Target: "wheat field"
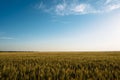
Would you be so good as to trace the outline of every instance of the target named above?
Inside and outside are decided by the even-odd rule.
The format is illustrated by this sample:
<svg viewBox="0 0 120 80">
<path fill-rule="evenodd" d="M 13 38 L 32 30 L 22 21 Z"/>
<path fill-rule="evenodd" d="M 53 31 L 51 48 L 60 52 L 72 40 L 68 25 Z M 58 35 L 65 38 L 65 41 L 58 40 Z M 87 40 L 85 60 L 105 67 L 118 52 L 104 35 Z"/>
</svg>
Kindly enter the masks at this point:
<svg viewBox="0 0 120 80">
<path fill-rule="evenodd" d="M 0 80 L 120 80 L 120 52 L 0 52 Z"/>
</svg>

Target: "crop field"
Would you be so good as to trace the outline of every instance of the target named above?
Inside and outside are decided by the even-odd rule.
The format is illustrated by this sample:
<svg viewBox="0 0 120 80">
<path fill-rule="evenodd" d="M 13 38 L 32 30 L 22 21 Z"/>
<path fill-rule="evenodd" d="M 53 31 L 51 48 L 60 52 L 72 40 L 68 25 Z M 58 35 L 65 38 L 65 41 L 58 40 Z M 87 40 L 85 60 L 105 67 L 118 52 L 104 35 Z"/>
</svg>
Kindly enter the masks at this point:
<svg viewBox="0 0 120 80">
<path fill-rule="evenodd" d="M 120 52 L 0 52 L 0 80 L 120 80 Z"/>
</svg>

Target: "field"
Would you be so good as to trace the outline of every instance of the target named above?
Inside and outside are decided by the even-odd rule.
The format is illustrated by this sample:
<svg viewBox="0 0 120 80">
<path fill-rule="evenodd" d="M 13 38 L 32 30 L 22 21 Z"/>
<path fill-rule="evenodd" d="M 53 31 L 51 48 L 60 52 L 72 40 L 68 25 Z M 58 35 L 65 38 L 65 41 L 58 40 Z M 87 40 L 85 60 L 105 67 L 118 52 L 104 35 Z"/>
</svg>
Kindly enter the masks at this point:
<svg viewBox="0 0 120 80">
<path fill-rule="evenodd" d="M 120 52 L 0 52 L 0 80 L 120 80 Z"/>
</svg>

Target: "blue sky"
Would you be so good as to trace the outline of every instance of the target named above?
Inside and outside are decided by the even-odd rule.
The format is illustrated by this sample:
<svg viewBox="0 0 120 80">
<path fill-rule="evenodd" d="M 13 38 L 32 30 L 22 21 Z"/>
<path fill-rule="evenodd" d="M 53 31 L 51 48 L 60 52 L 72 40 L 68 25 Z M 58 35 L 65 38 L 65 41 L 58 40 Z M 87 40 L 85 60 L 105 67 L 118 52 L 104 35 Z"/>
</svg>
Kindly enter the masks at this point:
<svg viewBox="0 0 120 80">
<path fill-rule="evenodd" d="M 24 51 L 24 50 L 31 51 L 97 51 L 116 50 L 120 50 L 120 36 L 119 38 L 120 32 L 120 0 L 97 0 L 99 1 L 93 0 L 0 0 L 0 50 L 7 51 L 11 50 Z"/>
</svg>

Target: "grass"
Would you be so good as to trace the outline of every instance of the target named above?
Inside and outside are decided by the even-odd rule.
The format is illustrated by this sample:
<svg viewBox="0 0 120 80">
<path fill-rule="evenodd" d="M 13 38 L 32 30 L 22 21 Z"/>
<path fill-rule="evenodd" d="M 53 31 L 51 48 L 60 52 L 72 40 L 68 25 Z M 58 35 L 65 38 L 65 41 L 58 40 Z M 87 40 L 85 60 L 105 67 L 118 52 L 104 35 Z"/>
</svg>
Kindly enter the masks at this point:
<svg viewBox="0 0 120 80">
<path fill-rule="evenodd" d="M 0 52 L 0 80 L 120 80 L 120 52 Z"/>
</svg>

